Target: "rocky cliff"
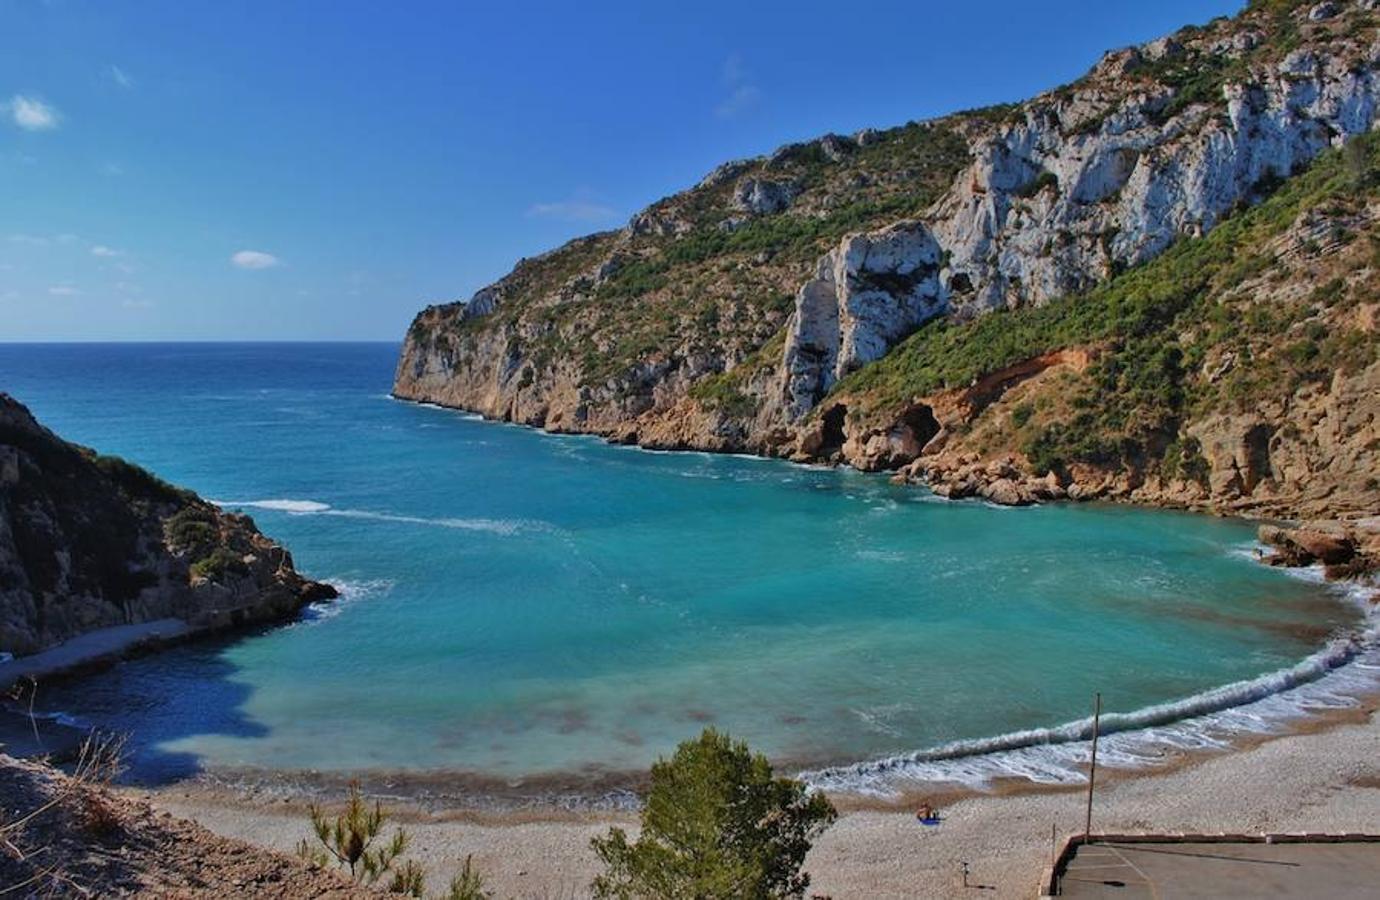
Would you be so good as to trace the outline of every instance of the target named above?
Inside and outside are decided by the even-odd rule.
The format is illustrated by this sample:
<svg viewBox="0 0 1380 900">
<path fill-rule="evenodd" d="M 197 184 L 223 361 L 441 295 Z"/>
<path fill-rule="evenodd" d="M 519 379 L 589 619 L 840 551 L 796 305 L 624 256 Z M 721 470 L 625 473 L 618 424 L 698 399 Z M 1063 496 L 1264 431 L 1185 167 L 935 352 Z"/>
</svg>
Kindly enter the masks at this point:
<svg viewBox="0 0 1380 900">
<path fill-rule="evenodd" d="M 198 631 L 288 617 L 310 601 L 336 596 L 333 588 L 298 575 L 288 552 L 261 534 L 247 516 L 231 515 L 125 461 L 65 442 L 39 424 L 22 404 L 0 392 L 0 652 L 28 655 L 94 629 L 171 618 L 181 619 Z"/>
<path fill-rule="evenodd" d="M 1375 500 L 1373 287 L 1371 145 L 1346 156 L 1341 148 L 1374 128 L 1380 96 L 1380 22 L 1373 0 L 1315 3 L 1256 0 L 1240 14 L 1107 55 L 1080 80 L 1022 103 L 784 147 L 770 156 L 722 165 L 693 188 L 654 204 L 619 231 L 593 235 L 529 261 L 467 302 L 429 307 L 413 321 L 397 372 L 394 393 L 555 430 L 588 431 L 652 446 L 739 450 L 892 469 L 959 494 L 983 492 L 1004 503 L 1058 496 L 1103 496 L 1256 512 L 1347 511 Z M 1320 166 L 1308 191 L 1241 226 L 1252 211 Z M 1324 273 L 1336 299 L 1303 302 Z M 1019 427 L 987 427 L 982 415 L 1016 415 Z M 1217 326 L 1245 315 L 1249 334 Z M 1204 253 L 1213 259 L 1212 272 L 1188 270 Z M 1150 269 L 1172 252 L 1178 268 Z"/>
</svg>

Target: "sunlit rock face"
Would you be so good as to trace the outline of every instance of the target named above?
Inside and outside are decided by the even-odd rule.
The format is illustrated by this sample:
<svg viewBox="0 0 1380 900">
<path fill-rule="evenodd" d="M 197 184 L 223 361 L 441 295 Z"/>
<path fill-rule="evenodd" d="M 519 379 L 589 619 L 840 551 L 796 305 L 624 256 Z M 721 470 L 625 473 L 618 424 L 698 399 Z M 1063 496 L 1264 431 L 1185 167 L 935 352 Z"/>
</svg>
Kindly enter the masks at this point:
<svg viewBox="0 0 1380 900">
<path fill-rule="evenodd" d="M 796 312 L 788 328 L 783 369 L 783 404 L 793 420 L 808 412 L 838 379 L 860 365 L 878 359 L 900 338 L 943 309 L 943 294 L 939 284 L 940 248 L 927 227 L 919 223 L 901 223 L 881 231 L 846 237 L 837 248 L 819 261 L 816 276 L 801 287 L 797 295 Z"/>
<path fill-rule="evenodd" d="M 1239 15 L 1106 55 L 1081 79 L 1022 103 L 913 124 L 916 133 L 952 134 L 959 148 L 941 161 L 917 154 L 919 143 L 897 140 L 894 128 L 789 145 L 768 156 L 723 164 L 692 188 L 642 210 L 624 230 L 586 237 L 518 267 L 467 303 L 432 307 L 420 313 L 406 339 L 394 389 L 398 396 L 471 409 L 497 418 L 654 444 L 792 454 L 800 426 L 847 373 L 884 355 L 929 319 L 947 315 L 961 320 L 1083 292 L 1156 257 L 1179 239 L 1207 234 L 1231 212 L 1263 197 L 1326 150 L 1374 127 L 1380 95 L 1380 49 L 1371 1 L 1292 6 L 1253 6 Z M 809 255 L 778 266 L 780 251 L 881 185 L 912 184 L 935 178 L 922 203 L 858 218 L 863 224 L 810 248 Z M 638 289 L 618 294 L 609 282 L 639 277 Z M 726 374 L 732 383 L 696 393 L 706 379 Z M 756 233 L 761 240 L 734 256 L 734 242 Z M 701 304 L 717 305 L 706 325 L 693 312 Z M 667 305 L 667 284 L 689 286 Z M 653 340 L 646 337 L 648 321 L 665 323 Z"/>
</svg>

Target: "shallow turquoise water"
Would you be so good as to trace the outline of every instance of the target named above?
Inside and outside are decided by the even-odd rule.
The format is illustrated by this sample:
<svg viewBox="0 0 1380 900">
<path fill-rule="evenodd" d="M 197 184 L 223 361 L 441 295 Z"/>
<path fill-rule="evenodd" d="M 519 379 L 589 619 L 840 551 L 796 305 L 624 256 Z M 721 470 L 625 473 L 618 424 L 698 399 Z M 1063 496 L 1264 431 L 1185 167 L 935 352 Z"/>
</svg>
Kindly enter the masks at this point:
<svg viewBox="0 0 1380 900">
<path fill-rule="evenodd" d="M 1126 712 L 1287 666 L 1313 651 L 1354 614 L 1318 589 L 1250 561 L 1251 525 L 1196 516 L 1112 507 L 1058 505 L 1018 510 L 944 501 L 876 476 L 725 456 L 649 453 L 578 437 L 550 436 L 387 398 L 396 347 L 385 345 L 0 346 L 0 383 L 62 435 L 132 459 L 229 506 L 246 508 L 266 532 L 288 543 L 304 572 L 346 584 L 347 600 L 287 627 L 129 662 L 108 675 L 47 694 L 49 708 L 133 732 L 146 774 L 177 774 L 199 767 L 461 770 L 495 776 L 639 769 L 708 722 L 727 729 L 780 760 L 811 765 L 868 759 L 957 740 L 1052 725 L 1084 716 L 1096 689 L 1111 709 Z"/>
</svg>

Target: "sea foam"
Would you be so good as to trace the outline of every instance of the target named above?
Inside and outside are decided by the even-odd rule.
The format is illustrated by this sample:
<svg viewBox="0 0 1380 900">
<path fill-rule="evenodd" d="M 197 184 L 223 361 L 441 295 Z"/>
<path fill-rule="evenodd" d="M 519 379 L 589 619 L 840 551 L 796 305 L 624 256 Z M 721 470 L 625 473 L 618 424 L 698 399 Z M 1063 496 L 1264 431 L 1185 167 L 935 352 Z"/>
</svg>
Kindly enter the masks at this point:
<svg viewBox="0 0 1380 900">
<path fill-rule="evenodd" d="M 319 515 L 446 528 L 511 536 L 523 531 L 539 531 L 550 532 L 558 530 L 548 523 L 537 520 L 443 517 L 428 517 L 353 509 L 339 509 L 320 501 L 300 499 L 264 499 L 244 501 L 211 500 L 214 504 L 223 508 L 252 508 L 284 512 L 290 515 Z"/>
<path fill-rule="evenodd" d="M 330 619 L 340 615 L 349 605 L 391 592 L 395 584 L 391 579 L 354 579 L 338 577 L 324 579 L 337 589 L 339 595 L 336 599 L 311 603 L 303 609 L 300 618 L 286 627 L 304 626 Z"/>
<path fill-rule="evenodd" d="M 1111 768 L 1139 769 L 1165 764 L 1179 753 L 1229 749 L 1237 737 L 1274 734 L 1312 713 L 1356 708 L 1360 697 L 1380 689 L 1380 611 L 1367 600 L 1377 587 L 1369 582 L 1329 583 L 1342 598 L 1361 606 L 1367 617 L 1358 628 L 1330 640 L 1325 647 L 1292 666 L 1128 713 L 1104 713 L 1099 722 L 1099 762 Z M 1094 721 L 1090 717 L 1051 727 L 1011 732 L 989 737 L 956 741 L 923 750 L 860 763 L 800 772 L 799 777 L 819 789 L 885 797 L 938 784 L 955 784 L 974 789 L 989 789 L 996 779 L 1015 778 L 1042 784 L 1085 784 Z M 1288 570 L 1291 576 L 1319 584 L 1325 580 L 1321 567 Z"/>
<path fill-rule="evenodd" d="M 310 500 L 282 499 L 265 499 L 250 501 L 232 501 L 210 500 L 214 504 L 221 507 L 246 507 L 286 512 L 292 514 L 308 514 L 325 512 L 331 508 L 328 504 Z"/>
</svg>

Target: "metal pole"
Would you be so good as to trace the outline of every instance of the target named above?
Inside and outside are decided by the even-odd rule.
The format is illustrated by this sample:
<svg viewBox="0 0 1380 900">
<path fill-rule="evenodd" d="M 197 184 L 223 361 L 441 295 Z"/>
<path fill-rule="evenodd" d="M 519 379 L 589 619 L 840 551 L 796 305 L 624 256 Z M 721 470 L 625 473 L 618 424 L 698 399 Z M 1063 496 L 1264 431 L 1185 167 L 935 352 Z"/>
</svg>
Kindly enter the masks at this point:
<svg viewBox="0 0 1380 900">
<path fill-rule="evenodd" d="M 1095 705 L 1093 721 L 1093 729 L 1085 824 L 1084 843 L 1089 841 L 1091 831 L 1093 798 L 1094 792 L 1100 719 L 1101 695 L 1099 691 L 1095 695 Z"/>
</svg>

